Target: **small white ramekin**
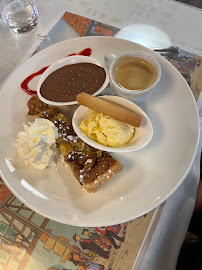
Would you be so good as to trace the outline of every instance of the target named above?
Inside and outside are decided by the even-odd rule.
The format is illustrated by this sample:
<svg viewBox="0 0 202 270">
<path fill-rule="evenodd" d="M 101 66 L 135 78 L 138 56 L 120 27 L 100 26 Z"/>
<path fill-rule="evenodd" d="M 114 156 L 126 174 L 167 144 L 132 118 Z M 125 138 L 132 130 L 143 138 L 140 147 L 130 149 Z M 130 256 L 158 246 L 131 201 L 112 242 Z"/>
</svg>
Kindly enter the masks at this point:
<svg viewBox="0 0 202 270">
<path fill-rule="evenodd" d="M 141 51 L 129 51 L 117 57 L 112 53 L 108 52 L 105 56 L 105 62 L 109 69 L 109 79 L 111 87 L 115 94 L 122 97 L 132 101 L 139 105 L 140 104 L 145 101 L 152 95 L 155 90 L 158 83 L 161 77 L 161 67 L 159 63 L 156 59 L 156 58 L 149 54 L 145 52 Z M 120 86 L 115 82 L 114 77 L 114 71 L 127 55 L 136 58 L 141 58 L 146 60 L 152 64 L 155 68 L 157 72 L 157 76 L 155 81 L 149 88 L 142 90 L 128 90 Z"/>
<path fill-rule="evenodd" d="M 55 71 L 65 66 L 74 64 L 83 63 L 91 63 L 97 65 L 101 67 L 105 70 L 106 75 L 105 80 L 103 84 L 100 89 L 97 90 L 93 95 L 95 96 L 99 94 L 105 89 L 109 82 L 109 79 L 108 70 L 105 65 L 96 59 L 87 56 L 73 55 L 74 56 L 70 56 L 61 59 L 55 63 L 49 66 L 42 75 L 38 83 L 37 88 L 37 94 L 40 100 L 45 103 L 51 105 L 55 106 L 59 106 L 72 105 L 77 104 L 77 101 L 63 102 L 59 102 L 51 101 L 45 98 L 41 95 L 40 90 L 42 84 L 49 75 Z M 82 91 L 85 92 L 85 91 L 86 90 Z"/>
</svg>

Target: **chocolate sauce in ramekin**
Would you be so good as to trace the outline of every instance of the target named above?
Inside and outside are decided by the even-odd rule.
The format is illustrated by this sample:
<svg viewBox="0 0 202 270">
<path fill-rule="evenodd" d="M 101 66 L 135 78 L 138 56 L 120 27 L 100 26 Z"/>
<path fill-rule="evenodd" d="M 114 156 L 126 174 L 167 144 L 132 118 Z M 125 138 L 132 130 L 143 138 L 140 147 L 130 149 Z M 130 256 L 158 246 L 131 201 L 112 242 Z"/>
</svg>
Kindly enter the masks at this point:
<svg viewBox="0 0 202 270">
<path fill-rule="evenodd" d="M 43 97 L 48 100 L 56 102 L 68 102 L 75 101 L 78 94 L 82 92 L 85 92 L 89 94 L 93 94 L 100 89 L 103 84 L 105 80 L 106 76 L 105 70 L 101 67 L 97 65 L 90 63 L 79 63 L 77 64 L 73 64 L 65 66 L 55 71 L 48 76 L 42 84 L 41 87 L 40 92 Z"/>
</svg>

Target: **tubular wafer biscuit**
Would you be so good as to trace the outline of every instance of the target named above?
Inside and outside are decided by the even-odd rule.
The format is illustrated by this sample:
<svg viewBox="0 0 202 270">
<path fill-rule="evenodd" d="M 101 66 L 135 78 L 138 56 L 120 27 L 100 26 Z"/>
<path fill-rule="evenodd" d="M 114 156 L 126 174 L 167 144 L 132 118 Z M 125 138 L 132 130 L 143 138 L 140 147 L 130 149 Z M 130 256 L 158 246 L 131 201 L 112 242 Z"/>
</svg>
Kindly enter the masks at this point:
<svg viewBox="0 0 202 270">
<path fill-rule="evenodd" d="M 90 95 L 86 93 L 81 93 L 77 95 L 77 101 L 79 104 L 89 108 L 100 113 L 102 113 L 110 116 L 118 120 L 131 125 L 138 127 L 140 126 L 142 121 L 142 117 L 139 115 L 123 107 L 105 99 L 103 99 L 96 97 Z"/>
</svg>

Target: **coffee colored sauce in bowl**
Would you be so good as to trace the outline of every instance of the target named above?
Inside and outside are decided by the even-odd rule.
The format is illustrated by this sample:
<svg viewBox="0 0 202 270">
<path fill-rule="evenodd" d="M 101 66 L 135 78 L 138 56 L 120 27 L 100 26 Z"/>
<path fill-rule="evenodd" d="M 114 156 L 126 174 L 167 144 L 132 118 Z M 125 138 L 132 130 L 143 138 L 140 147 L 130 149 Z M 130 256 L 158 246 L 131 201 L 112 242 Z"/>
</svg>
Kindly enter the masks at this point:
<svg viewBox="0 0 202 270">
<path fill-rule="evenodd" d="M 136 57 L 124 57 L 122 61 L 117 67 L 114 73 L 114 77 L 116 82 L 119 86 L 124 88 L 128 90 L 140 90 L 140 91 L 148 88 L 154 83 L 157 77 L 157 72 L 155 68 L 151 63 L 144 59 Z"/>
<path fill-rule="evenodd" d="M 75 101 L 78 94 L 82 92 L 85 92 L 89 94 L 93 94 L 100 89 L 103 84 L 105 80 L 106 76 L 105 70 L 101 67 L 97 65 L 90 63 L 79 63 L 77 64 L 73 64 L 65 66 L 55 71 L 48 76 L 42 84 L 40 90 L 41 95 L 46 99 L 51 101 L 60 102 L 68 102 Z"/>
</svg>

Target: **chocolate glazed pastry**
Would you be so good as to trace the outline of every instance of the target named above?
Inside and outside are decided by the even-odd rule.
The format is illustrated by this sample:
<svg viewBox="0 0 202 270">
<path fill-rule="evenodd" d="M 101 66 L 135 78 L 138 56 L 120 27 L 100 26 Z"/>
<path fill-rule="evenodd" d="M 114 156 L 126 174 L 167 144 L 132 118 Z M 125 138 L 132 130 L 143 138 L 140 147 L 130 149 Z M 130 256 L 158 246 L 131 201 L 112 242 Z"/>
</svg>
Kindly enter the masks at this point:
<svg viewBox="0 0 202 270">
<path fill-rule="evenodd" d="M 100 186 L 104 185 L 107 181 L 111 179 L 117 174 L 121 172 L 123 168 L 122 164 L 111 156 L 106 152 L 96 149 L 90 146 L 84 142 L 77 136 L 72 127 L 69 123 L 66 117 L 61 113 L 57 107 L 51 107 L 45 104 L 39 100 L 37 96 L 33 96 L 28 102 L 29 114 L 48 119 L 53 122 L 58 129 L 59 137 L 57 140 L 57 145 L 64 158 L 65 162 L 70 166 L 76 178 L 82 186 L 89 192 L 93 192 L 97 191 Z"/>
</svg>

